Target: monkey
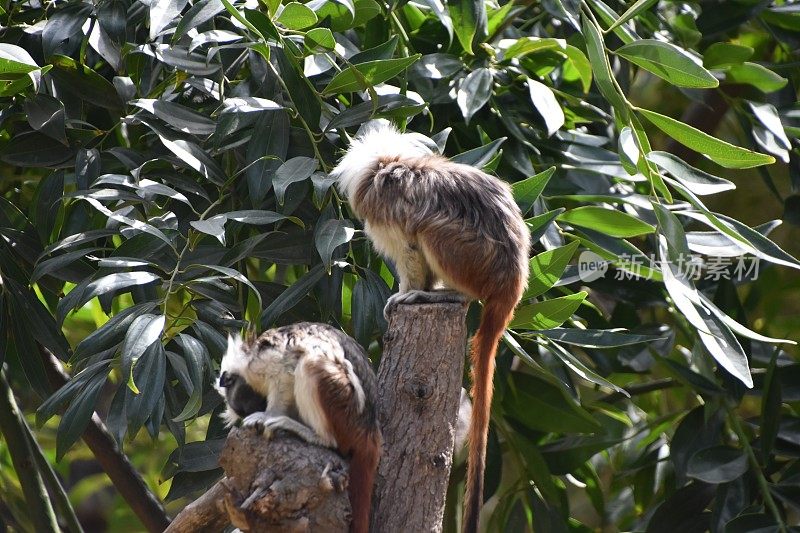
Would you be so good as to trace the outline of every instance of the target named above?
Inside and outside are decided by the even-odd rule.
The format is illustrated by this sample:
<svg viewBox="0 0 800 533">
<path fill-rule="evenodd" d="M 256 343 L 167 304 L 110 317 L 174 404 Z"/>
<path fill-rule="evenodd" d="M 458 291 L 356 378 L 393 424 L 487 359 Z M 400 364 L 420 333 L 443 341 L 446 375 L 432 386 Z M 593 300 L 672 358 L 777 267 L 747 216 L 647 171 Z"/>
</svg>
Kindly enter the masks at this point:
<svg viewBox="0 0 800 533">
<path fill-rule="evenodd" d="M 471 342 L 472 392 L 473 408 L 468 437 L 469 447 L 463 532 L 477 533 L 483 497 L 483 484 L 495 357 L 498 344 L 527 286 L 529 270 L 530 234 L 507 183 L 471 166 L 454 162 L 434 152 L 431 140 L 417 133 L 402 133 L 387 121 L 374 121 L 364 126 L 331 173 L 356 217 L 363 221 L 364 230 L 378 252 L 393 262 L 399 278 L 399 292 L 389 298 L 384 312 L 387 316 L 397 304 L 482 300 L 483 308 L 479 327 Z"/>
<path fill-rule="evenodd" d="M 352 338 L 332 326 L 315 323 L 298 323 L 269 330 L 254 340 L 245 342 L 239 337 L 229 337 L 227 348 L 221 363 L 218 387 L 226 398 L 227 408 L 222 416 L 230 427 L 241 418 L 243 425 L 262 428 L 266 436 L 281 428 L 312 444 L 333 448 L 350 461 L 348 492 L 352 510 L 351 533 L 368 533 L 373 483 L 382 447 L 382 439 L 377 419 L 377 388 L 375 374 L 362 347 Z"/>
</svg>

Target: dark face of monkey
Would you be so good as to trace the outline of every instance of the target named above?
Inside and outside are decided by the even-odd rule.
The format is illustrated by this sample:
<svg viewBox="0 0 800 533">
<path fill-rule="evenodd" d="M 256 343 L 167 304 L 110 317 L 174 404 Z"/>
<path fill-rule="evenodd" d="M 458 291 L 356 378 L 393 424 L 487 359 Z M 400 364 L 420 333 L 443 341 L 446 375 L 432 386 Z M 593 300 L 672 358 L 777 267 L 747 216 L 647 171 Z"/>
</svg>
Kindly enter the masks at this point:
<svg viewBox="0 0 800 533">
<path fill-rule="evenodd" d="M 225 389 L 226 400 L 228 405 L 241 419 L 255 412 L 262 412 L 266 410 L 267 403 L 266 399 L 249 386 L 241 376 L 227 372 L 223 372 L 220 376 L 219 381 L 219 385 Z"/>
</svg>

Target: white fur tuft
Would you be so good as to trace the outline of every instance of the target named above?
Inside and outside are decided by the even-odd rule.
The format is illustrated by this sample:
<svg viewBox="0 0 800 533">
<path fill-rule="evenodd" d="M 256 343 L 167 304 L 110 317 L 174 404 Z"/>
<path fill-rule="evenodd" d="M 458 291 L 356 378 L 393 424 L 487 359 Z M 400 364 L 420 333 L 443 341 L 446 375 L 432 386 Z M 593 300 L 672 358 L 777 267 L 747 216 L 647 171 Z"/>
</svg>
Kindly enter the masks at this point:
<svg viewBox="0 0 800 533">
<path fill-rule="evenodd" d="M 237 334 L 234 336 L 228 335 L 228 341 L 227 348 L 220 365 L 220 374 L 224 372 L 244 376 L 248 365 L 248 357 L 244 350 L 244 346 L 241 336 Z"/>
<path fill-rule="evenodd" d="M 385 120 L 374 120 L 367 123 L 361 128 L 345 154 L 330 174 L 338 180 L 338 188 L 349 200 L 354 194 L 365 173 L 370 171 L 378 159 L 388 157 L 418 157 L 433 154 L 436 147 L 431 140 L 418 133 L 411 133 L 403 134 L 391 123 Z"/>
</svg>

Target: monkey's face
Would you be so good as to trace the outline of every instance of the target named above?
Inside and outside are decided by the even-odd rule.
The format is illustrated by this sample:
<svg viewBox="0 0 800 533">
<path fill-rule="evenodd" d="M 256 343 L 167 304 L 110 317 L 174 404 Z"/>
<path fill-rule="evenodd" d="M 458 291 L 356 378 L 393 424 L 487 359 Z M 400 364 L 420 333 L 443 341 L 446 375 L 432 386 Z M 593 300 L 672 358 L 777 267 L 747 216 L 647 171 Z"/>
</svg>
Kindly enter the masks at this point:
<svg viewBox="0 0 800 533">
<path fill-rule="evenodd" d="M 224 371 L 220 374 L 219 383 L 219 387 L 224 390 L 225 399 L 228 407 L 234 411 L 239 418 L 243 418 L 255 412 L 262 412 L 266 410 L 267 402 L 265 397 L 259 394 L 251 387 L 246 382 L 239 374 Z"/>
</svg>

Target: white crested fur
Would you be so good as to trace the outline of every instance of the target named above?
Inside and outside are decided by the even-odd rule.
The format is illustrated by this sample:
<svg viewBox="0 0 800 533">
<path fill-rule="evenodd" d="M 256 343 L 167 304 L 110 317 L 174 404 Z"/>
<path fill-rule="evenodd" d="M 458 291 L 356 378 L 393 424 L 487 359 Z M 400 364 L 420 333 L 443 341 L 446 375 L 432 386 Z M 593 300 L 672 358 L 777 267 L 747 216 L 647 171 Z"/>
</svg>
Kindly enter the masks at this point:
<svg viewBox="0 0 800 533">
<path fill-rule="evenodd" d="M 330 174 L 338 180 L 337 187 L 348 199 L 352 197 L 365 174 L 374 166 L 378 159 L 386 157 L 417 157 L 433 154 L 430 140 L 420 134 L 414 133 L 403 134 L 391 123 L 385 120 L 373 120 L 363 126 L 338 164 Z"/>
<path fill-rule="evenodd" d="M 224 372 L 244 376 L 248 365 L 248 357 L 244 351 L 242 338 L 238 334 L 234 336 L 229 335 L 228 338 L 227 348 L 220 365 L 220 375 Z"/>
<path fill-rule="evenodd" d="M 243 343 L 240 335 L 230 336 L 229 334 L 227 348 L 220 365 L 220 376 L 224 372 L 243 376 L 247 366 L 247 357 L 243 349 Z M 239 416 L 230 406 L 226 405 L 226 409 L 220 415 L 226 427 L 233 427 L 240 418 Z M 214 386 L 218 392 L 223 398 L 227 399 L 226 392 L 226 388 L 219 385 L 219 376 L 214 381 Z"/>
</svg>

